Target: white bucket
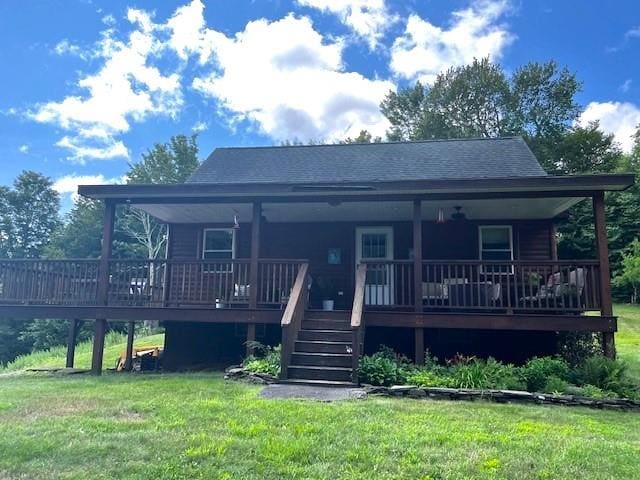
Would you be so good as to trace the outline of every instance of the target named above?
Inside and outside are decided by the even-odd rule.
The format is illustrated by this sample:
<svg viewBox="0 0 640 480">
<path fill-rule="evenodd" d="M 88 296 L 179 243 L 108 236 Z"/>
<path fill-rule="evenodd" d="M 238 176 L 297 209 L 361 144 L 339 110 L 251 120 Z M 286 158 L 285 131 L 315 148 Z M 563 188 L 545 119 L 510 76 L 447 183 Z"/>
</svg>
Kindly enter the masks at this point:
<svg viewBox="0 0 640 480">
<path fill-rule="evenodd" d="M 330 311 L 334 310 L 334 300 L 323 300 L 322 303 L 322 310 L 326 311 Z"/>
</svg>

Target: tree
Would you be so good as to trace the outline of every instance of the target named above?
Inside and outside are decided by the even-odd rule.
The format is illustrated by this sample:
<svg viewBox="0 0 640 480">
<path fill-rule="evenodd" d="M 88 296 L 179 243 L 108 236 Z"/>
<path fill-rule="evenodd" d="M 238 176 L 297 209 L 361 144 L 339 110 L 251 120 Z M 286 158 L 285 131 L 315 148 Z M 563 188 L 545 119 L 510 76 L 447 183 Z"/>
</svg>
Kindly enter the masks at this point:
<svg viewBox="0 0 640 480">
<path fill-rule="evenodd" d="M 373 137 L 371 133 L 366 130 L 361 130 L 358 136 L 354 138 L 348 137 L 343 141 L 339 143 L 346 144 L 359 144 L 378 143 L 382 142 L 382 138 L 378 136 L 379 137 Z"/>
<path fill-rule="evenodd" d="M 3 187 L 0 191 L 0 236 L 1 254 L 6 257 L 19 258 L 38 258 L 50 241 L 52 233 L 60 224 L 58 213 L 60 205 L 59 195 L 53 188 L 53 181 L 39 173 L 31 171 L 24 171 L 15 180 L 12 188 Z"/>
<path fill-rule="evenodd" d="M 638 295 L 640 288 L 640 241 L 636 238 L 629 246 L 622 257 L 622 272 L 614 278 L 614 285 L 621 287 L 628 287 L 631 291 L 631 295 L 630 297 L 631 303 L 636 304 L 638 300 Z"/>
<path fill-rule="evenodd" d="M 199 165 L 198 157 L 197 135 L 187 137 L 183 135 L 172 136 L 168 143 L 162 144 L 155 144 L 147 153 L 142 155 L 142 159 L 139 163 L 131 165 L 127 175 L 128 183 L 147 183 L 172 184 L 185 182 Z M 164 250 L 166 243 L 166 227 L 158 222 L 145 212 L 135 208 L 128 207 L 124 209 L 122 219 L 119 223 L 120 229 L 142 247 L 148 259 L 158 258 Z"/>
<path fill-rule="evenodd" d="M 412 140 L 444 138 L 491 137 L 517 134 L 524 136 L 545 167 L 548 158 L 555 159 L 553 147 L 556 141 L 569 130 L 581 111 L 574 97 L 580 89 L 580 84 L 574 74 L 565 69 L 559 69 L 555 62 L 525 64 L 509 77 L 505 74 L 500 66 L 485 59 L 473 61 L 470 65 L 450 69 L 438 75 L 432 86 L 424 87 L 419 83 L 412 87 L 389 93 L 381 103 L 381 110 L 392 125 L 388 133 L 389 140 Z"/>
</svg>

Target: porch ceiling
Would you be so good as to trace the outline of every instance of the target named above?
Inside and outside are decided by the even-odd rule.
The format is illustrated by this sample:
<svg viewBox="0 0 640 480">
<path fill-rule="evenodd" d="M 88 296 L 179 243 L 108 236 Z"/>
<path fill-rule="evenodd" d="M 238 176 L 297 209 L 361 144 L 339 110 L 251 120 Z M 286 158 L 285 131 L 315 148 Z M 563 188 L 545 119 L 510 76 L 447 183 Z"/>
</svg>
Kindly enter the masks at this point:
<svg viewBox="0 0 640 480">
<path fill-rule="evenodd" d="M 339 221 L 410 221 L 412 217 L 412 202 L 402 201 L 369 201 L 365 202 L 347 202 L 330 204 L 326 202 L 284 203 L 263 203 L 264 216 L 268 222 L 316 222 Z M 585 197 L 553 197 L 549 198 L 521 198 L 449 200 L 423 201 L 423 219 L 427 221 L 437 219 L 438 209 L 443 208 L 445 218 L 449 218 L 455 207 L 460 205 L 469 220 L 494 220 L 509 219 L 520 220 L 553 218 L 583 199 Z M 213 204 L 199 203 L 157 204 L 140 204 L 134 205 L 164 222 L 171 223 L 231 223 L 236 214 L 242 222 L 250 221 L 252 205 L 248 203 L 217 203 Z"/>
</svg>

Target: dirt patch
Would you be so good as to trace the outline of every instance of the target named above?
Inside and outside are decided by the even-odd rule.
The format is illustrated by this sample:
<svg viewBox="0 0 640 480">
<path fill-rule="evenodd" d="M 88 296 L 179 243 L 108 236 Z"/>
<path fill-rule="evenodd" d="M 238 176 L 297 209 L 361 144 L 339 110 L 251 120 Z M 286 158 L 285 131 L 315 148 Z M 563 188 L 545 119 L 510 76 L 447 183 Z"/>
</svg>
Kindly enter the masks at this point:
<svg viewBox="0 0 640 480">
<path fill-rule="evenodd" d="M 99 401 L 92 399 L 54 399 L 48 398 L 39 403 L 32 402 L 21 408 L 9 412 L 11 417 L 18 418 L 29 421 L 35 421 L 42 418 L 61 417 L 80 415 L 99 408 Z"/>
</svg>

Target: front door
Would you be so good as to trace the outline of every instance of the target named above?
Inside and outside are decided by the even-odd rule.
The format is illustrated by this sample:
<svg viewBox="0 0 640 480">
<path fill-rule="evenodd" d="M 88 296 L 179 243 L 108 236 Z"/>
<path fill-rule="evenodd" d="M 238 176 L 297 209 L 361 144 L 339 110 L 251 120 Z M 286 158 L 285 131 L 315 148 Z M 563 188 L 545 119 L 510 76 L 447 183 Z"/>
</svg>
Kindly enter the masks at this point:
<svg viewBox="0 0 640 480">
<path fill-rule="evenodd" d="M 394 259 L 393 236 L 393 227 L 356 227 L 356 265 L 364 261 L 381 261 Z M 393 296 L 393 278 L 392 265 L 374 265 L 368 270 L 365 291 L 365 305 L 391 305 Z"/>
</svg>

